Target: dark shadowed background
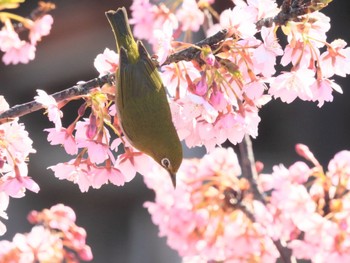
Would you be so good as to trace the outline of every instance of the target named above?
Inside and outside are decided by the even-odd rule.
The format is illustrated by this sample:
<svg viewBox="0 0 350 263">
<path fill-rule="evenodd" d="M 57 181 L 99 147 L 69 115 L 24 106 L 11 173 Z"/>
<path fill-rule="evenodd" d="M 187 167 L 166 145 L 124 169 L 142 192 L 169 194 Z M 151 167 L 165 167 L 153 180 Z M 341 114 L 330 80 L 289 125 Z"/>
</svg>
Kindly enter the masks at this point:
<svg viewBox="0 0 350 263">
<path fill-rule="evenodd" d="M 26 197 L 21 199 L 11 199 L 8 214 L 10 219 L 6 223 L 9 229 L 3 239 L 12 239 L 15 232 L 27 232 L 31 228 L 24 217 L 33 209 L 40 210 L 58 203 L 62 203 L 72 207 L 76 211 L 79 225 L 85 228 L 88 234 L 87 242 L 92 248 L 94 256 L 93 262 L 160 263 L 180 262 L 179 255 L 166 246 L 166 240 L 157 237 L 158 229 L 152 223 L 149 215 L 142 205 L 146 200 L 153 200 L 153 193 L 146 188 L 140 175 L 123 187 L 105 186 L 98 190 L 91 189 L 88 193 L 81 193 L 77 185 L 56 179 L 47 167 L 70 159 L 59 147 L 50 146 L 46 139 L 46 133 L 42 130 L 52 126 L 41 111 L 21 119 L 30 133 L 37 153 L 30 155 L 29 174 L 42 187 L 38 194 L 27 193 Z M 88 80 L 98 76 L 93 66 L 94 58 L 107 47 L 115 49 L 114 38 L 104 14 L 107 10 L 130 5 L 131 1 L 96 0 L 82 1 L 56 0 L 57 9 L 52 13 L 55 21 L 50 35 L 38 45 L 35 60 L 26 65 L 5 66 L 0 62 L 0 95 L 4 95 L 10 106 L 32 100 L 36 93 L 36 88 L 51 93 L 70 87 L 80 80 Z M 326 166 L 329 159 L 337 152 L 344 149 L 350 149 L 350 90 L 349 79 L 336 78 L 337 83 L 343 88 L 344 95 L 334 93 L 334 103 L 327 103 L 320 109 L 313 103 L 297 101 L 289 105 L 276 101 L 271 102 L 261 110 L 260 115 L 262 119 L 259 129 L 259 136 L 254 142 L 257 159 L 265 163 L 265 172 L 271 171 L 272 164 L 282 163 L 289 165 L 299 159 L 294 150 L 294 144 L 301 142 L 307 144 L 322 163 Z M 329 42 L 339 37 L 349 42 L 349 24 L 350 1 L 334 1 L 324 11 L 332 19 L 332 27 L 328 37 Z M 36 6 L 36 1 L 28 1 L 18 11 L 25 16 Z M 77 115 L 68 113 L 76 109 L 74 103 L 63 109 L 67 123 Z M 230 1 L 226 0 L 216 4 L 220 9 L 230 6 Z M 187 152 L 186 156 L 194 156 L 193 152 Z"/>
</svg>

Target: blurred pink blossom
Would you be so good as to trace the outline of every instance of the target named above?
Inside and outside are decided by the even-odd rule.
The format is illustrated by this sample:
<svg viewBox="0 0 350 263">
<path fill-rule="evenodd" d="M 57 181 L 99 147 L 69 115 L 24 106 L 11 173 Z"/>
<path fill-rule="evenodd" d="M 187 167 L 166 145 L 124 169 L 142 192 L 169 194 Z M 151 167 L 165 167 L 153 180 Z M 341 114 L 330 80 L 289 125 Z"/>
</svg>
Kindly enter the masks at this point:
<svg viewBox="0 0 350 263">
<path fill-rule="evenodd" d="M 331 178 L 333 185 L 341 185 L 345 187 L 347 188 L 345 189 L 350 189 L 350 151 L 348 151 L 344 150 L 336 154 L 333 159 L 329 162 L 328 168 L 329 174 L 328 174 Z"/>
<path fill-rule="evenodd" d="M 53 22 L 53 18 L 51 15 L 47 14 L 34 21 L 30 28 L 29 37 L 31 43 L 35 45 L 37 42 L 41 40 L 42 36 L 46 36 L 49 35 Z"/>
<path fill-rule="evenodd" d="M 153 48 L 155 52 L 157 55 L 157 59 L 160 65 L 164 62 L 172 49 L 172 47 L 171 43 L 173 40 L 173 30 L 174 30 L 173 26 L 171 22 L 167 20 L 168 21 L 165 21 L 160 29 L 155 29 L 153 35 L 154 40 L 153 44 Z"/>
<path fill-rule="evenodd" d="M 16 234 L 11 242 L 6 240 L 0 241 L 0 262 L 80 262 L 80 260 L 89 261 L 93 259 L 91 249 L 86 243 L 86 233 L 84 229 L 75 224 L 76 218 L 74 211 L 69 207 L 59 204 L 47 209 L 40 211 L 33 211 L 27 216 L 30 223 L 35 225 L 29 233 L 21 234 Z"/>
<path fill-rule="evenodd" d="M 239 37 L 246 38 L 254 36 L 256 34 L 257 30 L 255 25 L 256 21 L 256 15 L 251 12 L 251 8 L 242 5 L 238 5 L 231 9 L 227 9 L 223 11 L 220 15 L 220 23 L 221 27 L 227 29 Z"/>
<path fill-rule="evenodd" d="M 64 256 L 62 252 L 63 248 L 63 244 L 58 234 L 54 235 L 47 229 L 42 226 L 34 226 L 30 233 L 25 235 L 21 234 L 16 234 L 13 239 L 14 245 L 19 249 L 20 253 L 20 262 L 33 262 L 37 261 L 42 262 L 55 262 L 62 261 Z"/>
<path fill-rule="evenodd" d="M 0 49 L 2 52 L 6 52 L 10 50 L 14 47 L 18 47 L 21 45 L 21 41 L 18 35 L 13 29 L 9 29 L 8 27 L 3 27 L 0 31 Z"/>
<path fill-rule="evenodd" d="M 5 65 L 22 63 L 26 64 L 31 60 L 35 59 L 35 55 L 36 47 L 33 45 L 24 41 L 20 41 L 19 45 L 13 46 L 7 50 L 2 59 L 5 64 Z"/>
<path fill-rule="evenodd" d="M 134 0 L 130 8 L 132 14 L 132 18 L 129 19 L 130 24 L 134 25 L 134 29 L 133 30 L 134 36 L 140 39 L 149 39 L 152 34 L 154 29 L 153 26 L 158 7 L 152 4 L 151 4 L 149 0 Z"/>
<path fill-rule="evenodd" d="M 114 51 L 107 48 L 106 47 L 104 51 L 102 54 L 98 54 L 95 59 L 94 62 L 94 66 L 101 76 L 102 76 L 109 73 L 115 73 L 117 69 L 119 62 L 119 54 L 118 54 Z"/>
<path fill-rule="evenodd" d="M 194 0 L 184 0 L 180 8 L 177 10 L 176 15 L 177 18 L 180 22 L 182 31 L 186 31 L 189 30 L 195 32 L 199 30 L 204 21 L 204 13 L 199 9 L 196 1 Z"/>
</svg>

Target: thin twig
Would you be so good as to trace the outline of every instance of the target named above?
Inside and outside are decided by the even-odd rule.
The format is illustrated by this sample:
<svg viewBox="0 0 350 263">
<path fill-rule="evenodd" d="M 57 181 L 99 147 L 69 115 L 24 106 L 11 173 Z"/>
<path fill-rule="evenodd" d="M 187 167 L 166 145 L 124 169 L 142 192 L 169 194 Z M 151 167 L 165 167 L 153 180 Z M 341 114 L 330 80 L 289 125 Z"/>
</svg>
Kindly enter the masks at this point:
<svg viewBox="0 0 350 263">
<path fill-rule="evenodd" d="M 257 183 L 257 179 L 258 175 L 256 169 L 253 149 L 251 140 L 249 136 L 245 135 L 244 139 L 239 145 L 241 161 L 242 174 L 250 183 L 254 199 L 259 201 L 266 205 L 266 200 L 264 195 L 259 189 Z M 282 245 L 281 240 L 272 240 L 275 245 L 276 249 L 279 251 L 281 260 L 285 263 L 292 263 L 296 262 L 294 257 L 292 255 L 292 251 L 286 247 Z"/>
<path fill-rule="evenodd" d="M 196 43 L 191 47 L 182 50 L 170 55 L 165 61 L 162 65 L 162 66 L 181 61 L 190 61 L 197 57 L 199 55 L 200 51 L 197 47 L 202 47 L 206 45 L 208 45 L 212 48 L 215 44 L 216 45 L 228 37 L 228 30 L 224 29 L 215 34 Z"/>
<path fill-rule="evenodd" d="M 250 183 L 254 199 L 266 204 L 266 201 L 264 196 L 259 189 L 257 183 L 257 179 L 258 175 L 256 169 L 255 163 L 254 154 L 251 141 L 249 135 L 245 135 L 243 141 L 239 144 L 239 148 L 241 157 L 241 163 L 242 173 L 243 175 Z"/>
<path fill-rule="evenodd" d="M 280 240 L 273 240 L 273 242 L 275 245 L 280 254 L 281 261 L 285 263 L 295 263 L 297 262 L 294 256 L 292 256 L 292 250 L 287 248 L 283 245 L 282 244 Z"/>
</svg>

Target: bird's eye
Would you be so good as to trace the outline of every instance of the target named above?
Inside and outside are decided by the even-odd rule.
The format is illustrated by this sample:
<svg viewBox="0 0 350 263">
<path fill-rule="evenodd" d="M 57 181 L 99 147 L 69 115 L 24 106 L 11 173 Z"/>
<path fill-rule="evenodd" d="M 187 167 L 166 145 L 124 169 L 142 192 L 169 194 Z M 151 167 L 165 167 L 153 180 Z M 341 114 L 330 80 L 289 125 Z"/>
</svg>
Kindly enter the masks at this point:
<svg viewBox="0 0 350 263">
<path fill-rule="evenodd" d="M 163 158 L 161 161 L 161 165 L 166 168 L 169 168 L 170 166 L 170 162 L 168 158 Z"/>
</svg>

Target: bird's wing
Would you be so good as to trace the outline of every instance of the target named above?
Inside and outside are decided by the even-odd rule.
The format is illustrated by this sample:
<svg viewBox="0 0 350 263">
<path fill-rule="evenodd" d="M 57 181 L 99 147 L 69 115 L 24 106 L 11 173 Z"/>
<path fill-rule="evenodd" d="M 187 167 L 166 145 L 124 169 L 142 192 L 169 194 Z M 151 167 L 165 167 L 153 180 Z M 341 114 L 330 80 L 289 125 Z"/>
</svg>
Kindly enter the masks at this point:
<svg viewBox="0 0 350 263">
<path fill-rule="evenodd" d="M 118 90 L 119 94 L 117 94 L 118 99 L 118 103 L 122 103 L 119 106 L 124 108 L 128 102 L 140 99 L 144 97 L 148 97 L 160 92 L 164 92 L 164 88 L 161 79 L 157 70 L 146 50 L 142 43 L 143 42 L 138 42 L 138 46 L 140 54 L 140 58 L 136 63 L 132 63 L 128 60 L 127 51 L 123 48 L 120 49 L 120 60 L 118 82 Z"/>
</svg>

